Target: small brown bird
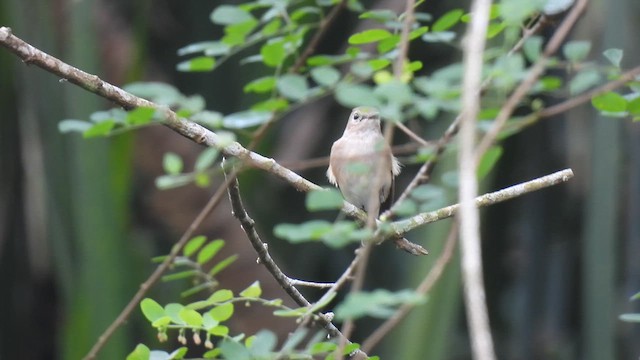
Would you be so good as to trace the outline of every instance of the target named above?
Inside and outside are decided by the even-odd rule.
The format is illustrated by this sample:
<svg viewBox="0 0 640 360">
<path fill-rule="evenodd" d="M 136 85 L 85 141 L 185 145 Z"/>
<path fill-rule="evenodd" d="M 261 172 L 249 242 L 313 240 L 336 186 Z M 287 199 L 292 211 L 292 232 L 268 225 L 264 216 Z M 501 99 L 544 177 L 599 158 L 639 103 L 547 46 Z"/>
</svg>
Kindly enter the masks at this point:
<svg viewBox="0 0 640 360">
<path fill-rule="evenodd" d="M 338 187 L 347 201 L 369 213 L 379 214 L 380 206 L 388 197 L 393 184 L 393 179 L 400 171 L 400 164 L 393 155 L 381 132 L 379 111 L 375 108 L 362 106 L 353 109 L 342 137 L 334 142 L 331 150 L 329 167 L 327 171 L 327 176 L 330 182 Z M 378 199 L 370 200 L 374 194 L 378 194 Z"/>
</svg>

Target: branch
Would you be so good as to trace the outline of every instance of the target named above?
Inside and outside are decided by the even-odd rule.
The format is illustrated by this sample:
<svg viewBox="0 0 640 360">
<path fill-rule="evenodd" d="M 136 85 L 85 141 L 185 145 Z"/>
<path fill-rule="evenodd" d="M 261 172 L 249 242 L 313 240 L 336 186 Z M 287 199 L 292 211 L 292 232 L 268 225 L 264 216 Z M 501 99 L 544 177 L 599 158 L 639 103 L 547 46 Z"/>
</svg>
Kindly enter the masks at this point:
<svg viewBox="0 0 640 360">
<path fill-rule="evenodd" d="M 480 159 L 493 143 L 503 127 L 517 106 L 535 84 L 537 80 L 543 73 L 551 55 L 555 53 L 564 41 L 586 7 L 588 0 L 578 0 L 558 29 L 550 39 L 545 49 L 536 62 L 530 69 L 525 80 L 521 82 L 501 108 L 492 126 L 481 141 L 476 150 L 476 159 Z"/>
<path fill-rule="evenodd" d="M 140 287 L 140 288 L 118 316 L 109 326 L 99 338 L 84 358 L 84 360 L 88 360 L 95 359 L 99 352 L 117 329 L 123 324 L 146 294 L 149 290 L 161 277 L 181 251 L 190 238 L 191 239 L 195 231 L 221 200 L 227 187 L 238 173 L 234 171 L 229 177 L 218 189 L 182 235 L 178 242 L 173 246 L 169 254 L 144 283 Z"/>
<path fill-rule="evenodd" d="M 229 175 L 228 181 L 232 182 L 228 188 L 228 192 L 234 216 L 240 223 L 251 244 L 256 251 L 260 261 L 267 269 L 278 283 L 293 300 L 300 306 L 304 306 L 311 307 L 311 303 L 293 286 L 292 282 L 280 269 L 268 252 L 268 245 L 262 241 L 254 226 L 255 222 L 248 214 L 244 206 L 240 195 L 237 177 Z M 325 314 L 317 313 L 318 321 L 331 337 L 336 337 L 349 344 L 350 342 L 333 324 Z M 360 351 L 361 355 L 365 357 L 367 356 Z M 335 283 L 330 286 L 336 286 Z"/>
<path fill-rule="evenodd" d="M 474 154 L 476 131 L 476 119 L 480 106 L 483 59 L 491 4 L 491 0 L 473 0 L 471 7 L 472 18 L 466 32 L 463 49 L 463 66 L 462 109 L 459 140 L 458 169 L 460 177 L 459 191 L 460 211 L 459 220 L 461 239 L 462 275 L 465 305 L 473 358 L 480 360 L 492 360 L 496 358 L 488 315 L 483 275 L 479 211 L 473 200 L 478 194 L 478 184 L 476 172 L 477 162 Z"/>
<path fill-rule="evenodd" d="M 427 275 L 416 289 L 416 293 L 420 295 L 426 295 L 440 278 L 446 266 L 452 258 L 457 241 L 457 225 L 454 224 L 451 228 L 442 252 Z M 365 352 L 369 352 L 394 328 L 405 318 L 416 305 L 408 303 L 403 305 L 389 318 L 370 335 L 362 344 L 361 349 Z"/>
<path fill-rule="evenodd" d="M 485 194 L 475 199 L 475 206 L 480 207 L 485 207 L 518 197 L 528 193 L 536 191 L 565 182 L 571 179 L 574 175 L 572 169 L 565 169 L 539 178 L 522 183 L 494 192 Z M 455 204 L 433 211 L 419 214 L 407 219 L 394 222 L 385 227 L 378 229 L 374 237 L 374 241 L 382 241 L 394 236 L 403 236 L 408 232 L 418 227 L 444 219 L 454 216 L 458 213 L 460 205 Z"/>
</svg>

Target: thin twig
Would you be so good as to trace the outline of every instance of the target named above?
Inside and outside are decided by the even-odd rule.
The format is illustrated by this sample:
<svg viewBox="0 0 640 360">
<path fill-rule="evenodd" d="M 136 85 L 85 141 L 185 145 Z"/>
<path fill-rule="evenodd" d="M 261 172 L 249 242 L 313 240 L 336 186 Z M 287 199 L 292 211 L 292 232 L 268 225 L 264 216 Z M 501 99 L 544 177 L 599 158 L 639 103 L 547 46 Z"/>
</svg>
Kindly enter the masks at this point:
<svg viewBox="0 0 640 360">
<path fill-rule="evenodd" d="M 515 185 L 506 188 L 498 191 L 485 194 L 475 198 L 475 206 L 480 207 L 485 207 L 516 198 L 525 194 L 536 191 L 565 182 L 571 179 L 574 175 L 572 169 L 566 169 L 548 175 Z M 388 227 L 378 228 L 374 237 L 374 242 L 379 242 L 397 236 L 403 236 L 408 232 L 418 227 L 454 216 L 458 213 L 460 205 L 455 204 L 434 211 L 418 214 L 406 219 L 390 223 Z"/>
<path fill-rule="evenodd" d="M 501 108 L 492 126 L 487 132 L 476 149 L 476 158 L 478 161 L 494 142 L 503 127 L 522 99 L 526 96 L 528 92 L 535 84 L 538 78 L 542 75 L 545 70 L 550 57 L 557 51 L 587 6 L 588 0 L 578 0 L 557 30 L 550 39 L 545 49 L 536 62 L 529 70 L 526 77 L 513 92 Z"/>
<path fill-rule="evenodd" d="M 615 80 L 602 85 L 589 91 L 560 103 L 544 109 L 535 114 L 539 118 L 545 118 L 554 116 L 567 111 L 589 101 L 594 97 L 613 90 L 622 86 L 636 79 L 636 77 L 640 76 L 640 65 L 623 73 Z"/>
<path fill-rule="evenodd" d="M 140 287 L 140 288 L 118 316 L 109 326 L 99 338 L 84 358 L 86 360 L 95 359 L 100 350 L 102 349 L 108 340 L 113 334 L 127 319 L 152 286 L 160 279 L 162 275 L 169 267 L 173 261 L 182 250 L 187 241 L 192 238 L 195 231 L 221 200 L 225 192 L 227 187 L 238 173 L 234 171 L 217 190 L 186 230 L 178 241 L 172 248 L 169 254 L 144 283 Z"/>
<path fill-rule="evenodd" d="M 326 288 L 330 288 L 334 286 L 335 284 L 334 282 L 330 283 L 320 282 L 314 282 L 295 279 L 288 277 L 288 281 L 294 286 L 301 286 L 317 288 L 323 289 Z"/>
<path fill-rule="evenodd" d="M 455 223 L 451 228 L 442 252 L 427 275 L 415 290 L 416 294 L 422 295 L 426 295 L 437 282 L 440 278 L 453 255 L 457 238 L 457 226 Z M 364 352 L 368 353 L 392 330 L 405 318 L 416 305 L 416 304 L 407 303 L 398 308 L 398 310 L 372 333 L 363 343 L 361 348 Z"/>
</svg>

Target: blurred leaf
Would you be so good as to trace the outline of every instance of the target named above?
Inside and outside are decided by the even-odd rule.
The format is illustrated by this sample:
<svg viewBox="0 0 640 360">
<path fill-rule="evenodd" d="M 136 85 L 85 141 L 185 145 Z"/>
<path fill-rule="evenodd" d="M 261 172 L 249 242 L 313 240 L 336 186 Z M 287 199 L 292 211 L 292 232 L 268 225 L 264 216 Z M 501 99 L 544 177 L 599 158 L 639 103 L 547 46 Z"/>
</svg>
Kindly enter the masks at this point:
<svg viewBox="0 0 640 360">
<path fill-rule="evenodd" d="M 629 101 L 627 105 L 627 110 L 631 115 L 636 116 L 640 116 L 640 97 L 636 97 L 635 99 Z M 640 296 L 639 292 L 636 296 Z"/>
<path fill-rule="evenodd" d="M 152 299 L 146 298 L 140 302 L 140 306 L 143 313 L 148 320 L 152 322 L 164 316 L 165 316 L 165 312 L 162 306 Z"/>
<path fill-rule="evenodd" d="M 229 339 L 224 339 L 220 345 L 221 353 L 224 359 L 243 360 L 251 360 L 252 358 L 251 354 L 250 354 L 249 350 L 240 343 Z"/>
<path fill-rule="evenodd" d="M 476 172 L 478 179 L 484 179 L 485 177 L 493 168 L 502 155 L 503 153 L 503 148 L 500 146 L 493 146 L 487 150 L 487 151 L 482 157 L 478 165 Z"/>
<path fill-rule="evenodd" d="M 604 51 L 603 54 L 610 62 L 614 66 L 619 68 L 620 66 L 621 61 L 623 57 L 623 50 L 621 49 L 612 48 Z"/>
<path fill-rule="evenodd" d="M 171 352 L 173 353 L 169 354 L 169 359 L 172 360 L 178 360 L 183 359 L 186 354 L 188 350 L 188 348 L 186 347 L 181 347 Z"/>
<path fill-rule="evenodd" d="M 277 79 L 277 87 L 280 93 L 285 97 L 295 101 L 300 101 L 304 99 L 308 96 L 309 90 L 306 78 L 300 75 L 294 74 L 286 74 Z"/>
<path fill-rule="evenodd" d="M 139 107 L 132 110 L 127 113 L 126 122 L 131 125 L 141 125 L 149 123 L 152 119 L 155 113 L 155 109 L 148 107 Z"/>
<path fill-rule="evenodd" d="M 445 31 L 456 25 L 459 21 L 464 12 L 460 9 L 453 9 L 442 15 L 432 26 L 432 31 L 437 32 Z"/>
<path fill-rule="evenodd" d="M 93 124 L 87 121 L 82 120 L 70 119 L 66 119 L 58 122 L 58 129 L 60 133 L 79 132 L 83 133 L 87 130 L 93 126 Z"/>
<path fill-rule="evenodd" d="M 509 24 L 515 26 L 519 26 L 535 13 L 541 10 L 547 1 L 548 0 L 531 0 L 527 1 L 515 0 L 501 0 L 499 8 L 501 17 Z"/>
<path fill-rule="evenodd" d="M 562 87 L 562 79 L 558 77 L 554 76 L 545 76 L 541 77 L 532 90 L 532 93 L 541 92 L 548 92 L 556 90 Z"/>
<path fill-rule="evenodd" d="M 161 190 L 165 190 L 179 187 L 184 186 L 191 183 L 194 179 L 193 174 L 181 174 L 177 175 L 163 175 L 156 178 L 155 183 L 156 187 Z"/>
<path fill-rule="evenodd" d="M 90 138 L 95 137 L 104 136 L 108 135 L 115 125 L 115 120 L 105 120 L 107 121 L 100 122 L 93 125 L 89 128 L 83 132 L 83 138 Z"/>
<path fill-rule="evenodd" d="M 366 316 L 370 316 L 378 318 L 387 318 L 395 313 L 395 307 L 404 304 L 418 304 L 425 301 L 423 297 L 410 290 L 404 290 L 395 292 L 391 292 L 387 290 L 379 289 L 372 292 L 357 292 L 348 294 L 345 300 L 336 307 L 336 318 L 341 319 L 356 319 Z"/>
<path fill-rule="evenodd" d="M 490 23 L 487 30 L 487 39 L 491 39 L 498 35 L 507 27 L 507 23 L 505 22 L 501 22 L 499 23 Z"/>
<path fill-rule="evenodd" d="M 269 92 L 275 88 L 276 82 L 276 78 L 272 76 L 266 76 L 268 77 L 263 77 L 255 79 L 244 86 L 243 91 L 246 93 L 264 93 Z"/>
<path fill-rule="evenodd" d="M 384 29 L 369 29 L 352 35 L 349 37 L 348 42 L 353 45 L 364 44 L 379 41 L 389 37 L 392 35 L 390 32 Z"/>
<path fill-rule="evenodd" d="M 333 67 L 329 66 L 318 66 L 320 67 L 315 67 L 311 69 L 310 73 L 314 81 L 318 84 L 322 86 L 331 87 L 335 85 L 339 81 L 340 77 L 340 72 Z"/>
<path fill-rule="evenodd" d="M 164 308 L 165 314 L 171 318 L 171 319 L 174 323 L 183 325 L 185 324 L 184 320 L 181 319 L 179 315 L 180 311 L 185 307 L 183 305 L 176 303 L 168 303 Z"/>
<path fill-rule="evenodd" d="M 221 25 L 227 25 L 247 22 L 248 20 L 254 20 L 254 17 L 248 12 L 239 7 L 230 5 L 220 5 L 210 14 L 210 19 L 213 23 Z"/>
<path fill-rule="evenodd" d="M 390 103 L 400 105 L 405 105 L 409 104 L 413 102 L 413 93 L 409 85 L 400 81 L 400 80 L 395 79 L 391 81 L 380 85 L 375 88 L 374 93 L 380 97 L 386 99 Z"/>
<path fill-rule="evenodd" d="M 183 168 L 183 162 L 180 156 L 172 152 L 166 152 L 163 157 L 163 168 L 166 173 L 172 175 L 176 175 L 181 173 Z"/>
<path fill-rule="evenodd" d="M 382 58 L 378 58 L 376 59 L 372 59 L 368 61 L 367 62 L 369 66 L 370 66 L 372 71 L 377 71 L 385 68 L 391 64 L 390 60 Z"/>
<path fill-rule="evenodd" d="M 221 302 L 229 300 L 233 298 L 233 293 L 231 290 L 225 289 L 220 289 L 222 290 L 218 290 L 211 295 L 208 299 L 208 301 L 215 302 Z"/>
<path fill-rule="evenodd" d="M 330 210 L 342 208 L 344 201 L 342 196 L 340 192 L 336 189 L 330 188 L 319 190 L 313 190 L 307 193 L 306 200 L 306 208 L 310 211 Z"/>
<path fill-rule="evenodd" d="M 621 112 L 625 111 L 627 107 L 627 100 L 622 96 L 614 92 L 609 92 L 593 97 L 591 100 L 592 105 L 597 109 L 601 111 L 612 113 Z"/>
<path fill-rule="evenodd" d="M 223 270 L 234 262 L 238 257 L 238 255 L 232 255 L 217 263 L 209 272 L 209 276 L 214 276 L 218 273 Z"/>
<path fill-rule="evenodd" d="M 179 56 L 188 55 L 201 52 L 208 56 L 216 56 L 228 54 L 231 48 L 227 45 L 219 41 L 205 41 L 191 44 L 181 48 L 177 52 Z"/>
<path fill-rule="evenodd" d="M 172 321 L 171 317 L 167 316 L 163 316 L 155 320 L 151 323 L 152 327 L 157 328 L 157 329 L 164 328 L 172 322 Z"/>
<path fill-rule="evenodd" d="M 640 298 L 640 292 L 637 293 L 632 296 L 631 296 L 629 300 L 632 301 L 639 300 Z"/>
<path fill-rule="evenodd" d="M 280 28 L 282 24 L 282 21 L 278 18 L 272 20 L 268 23 L 262 28 L 262 34 L 266 36 L 271 36 L 275 34 Z"/>
<path fill-rule="evenodd" d="M 251 19 L 244 22 L 232 24 L 225 27 L 225 34 L 223 38 L 222 37 L 222 42 L 230 46 L 241 45 L 245 43 L 247 35 L 249 35 L 258 24 L 258 21 L 254 19 Z"/>
<path fill-rule="evenodd" d="M 208 333 L 212 334 L 212 335 L 224 337 L 228 335 L 229 331 L 229 328 L 226 326 L 222 325 L 218 325 L 208 330 Z"/>
<path fill-rule="evenodd" d="M 377 46 L 377 49 L 380 54 L 384 54 L 396 48 L 401 39 L 402 38 L 398 35 L 393 35 L 380 41 Z"/>
<path fill-rule="evenodd" d="M 576 0 L 547 0 L 545 5 L 543 9 L 544 14 L 549 15 L 556 15 L 568 9 Z"/>
<path fill-rule="evenodd" d="M 273 41 L 263 45 L 260 51 L 264 64 L 271 67 L 275 67 L 280 66 L 286 57 L 285 43 L 282 39 L 278 41 Z"/>
<path fill-rule="evenodd" d="M 210 71 L 214 68 L 216 63 L 215 58 L 206 56 L 202 56 L 183 61 L 176 65 L 176 69 L 179 71 L 188 72 L 203 72 Z"/>
<path fill-rule="evenodd" d="M 635 322 L 640 323 L 640 313 L 630 313 L 626 314 L 623 314 L 619 316 L 620 320 L 627 322 Z"/>
<path fill-rule="evenodd" d="M 243 111 L 235 113 L 228 115 L 223 118 L 223 123 L 224 127 L 232 129 L 240 129 L 260 125 L 266 122 L 271 118 L 271 112 L 250 110 L 248 111 Z"/>
<path fill-rule="evenodd" d="M 202 315 L 196 311 L 192 309 L 187 308 L 183 308 L 179 313 L 180 318 L 184 321 L 187 325 L 195 327 L 199 327 L 201 326 L 203 321 L 202 319 Z"/>
<path fill-rule="evenodd" d="M 423 35 L 422 36 L 422 40 L 426 42 L 433 43 L 443 42 L 444 43 L 448 43 L 452 41 L 456 38 L 456 33 L 452 31 L 445 31 L 441 32 L 428 32 Z"/>
<path fill-rule="evenodd" d="M 601 79 L 601 76 L 598 70 L 594 69 L 586 69 L 577 73 L 571 80 L 569 84 L 570 95 L 575 95 L 583 92 L 589 89 L 599 83 Z"/>
<path fill-rule="evenodd" d="M 359 19 L 372 19 L 383 23 L 397 19 L 397 14 L 391 10 L 387 9 L 378 9 L 374 10 L 367 11 L 359 15 Z"/>
<path fill-rule="evenodd" d="M 215 148 L 209 147 L 200 153 L 195 162 L 194 169 L 197 171 L 203 171 L 207 169 L 212 166 L 215 161 L 218 157 L 219 153 L 219 150 Z"/>
<path fill-rule="evenodd" d="M 542 37 L 538 36 L 532 36 L 527 39 L 524 43 L 523 47 L 523 51 L 527 59 L 531 62 L 535 62 L 539 57 L 542 51 L 542 47 L 543 41 Z"/>
<path fill-rule="evenodd" d="M 166 275 L 162 277 L 162 281 L 165 282 L 173 281 L 188 278 L 193 277 L 199 273 L 195 270 L 185 270 L 187 271 L 183 271 Z"/>
<path fill-rule="evenodd" d="M 129 354 L 126 358 L 126 360 L 149 360 L 151 355 L 150 349 L 145 345 L 143 344 L 138 344 L 134 350 L 134 351 Z"/>
<path fill-rule="evenodd" d="M 412 30 L 409 34 L 409 40 L 413 40 L 420 37 L 421 36 L 429 31 L 429 27 L 425 26 L 422 26 Z"/>
<path fill-rule="evenodd" d="M 262 295 L 262 291 L 259 280 L 254 282 L 248 287 L 240 292 L 239 295 L 243 297 L 252 298 L 258 298 Z"/>
<path fill-rule="evenodd" d="M 310 354 L 312 355 L 316 355 L 335 351 L 337 348 L 337 344 L 336 344 L 332 342 L 321 342 L 313 344 L 310 348 Z"/>
<path fill-rule="evenodd" d="M 208 312 L 213 319 L 219 322 L 227 321 L 233 315 L 234 311 L 234 304 L 230 302 L 229 303 L 225 303 L 214 307 Z"/>
<path fill-rule="evenodd" d="M 206 236 L 200 235 L 194 237 L 188 241 L 185 245 L 183 249 L 183 252 L 184 256 L 189 257 L 197 251 L 203 245 L 206 240 Z"/>
<path fill-rule="evenodd" d="M 202 248 L 199 252 L 197 256 L 197 261 L 199 264 L 203 264 L 207 262 L 213 258 L 220 250 L 225 244 L 224 240 L 220 239 L 217 239 L 211 242 L 210 242 Z"/>
<path fill-rule="evenodd" d="M 342 105 L 348 108 L 352 108 L 360 106 L 369 106 L 380 107 L 381 103 L 375 95 L 371 87 L 361 84 L 355 84 L 339 83 L 336 88 L 335 96 L 337 101 Z"/>
<path fill-rule="evenodd" d="M 204 110 L 205 111 L 198 112 L 192 115 L 190 118 L 191 121 L 213 128 L 217 128 L 222 126 L 222 119 L 223 117 L 221 113 L 212 111 Z"/>
<path fill-rule="evenodd" d="M 570 61 L 574 63 L 580 62 L 586 58 L 591 48 L 591 43 L 588 41 L 568 41 L 563 47 L 563 53 L 565 57 Z"/>
<path fill-rule="evenodd" d="M 251 353 L 254 358 L 271 358 L 271 353 L 277 344 L 277 339 L 276 335 L 272 332 L 268 330 L 260 330 L 255 336 L 251 342 L 249 347 Z"/>
<path fill-rule="evenodd" d="M 267 111 L 270 112 L 274 112 L 286 110 L 289 106 L 289 102 L 283 98 L 273 98 L 254 104 L 251 108 L 251 110 L 263 112 Z"/>
</svg>

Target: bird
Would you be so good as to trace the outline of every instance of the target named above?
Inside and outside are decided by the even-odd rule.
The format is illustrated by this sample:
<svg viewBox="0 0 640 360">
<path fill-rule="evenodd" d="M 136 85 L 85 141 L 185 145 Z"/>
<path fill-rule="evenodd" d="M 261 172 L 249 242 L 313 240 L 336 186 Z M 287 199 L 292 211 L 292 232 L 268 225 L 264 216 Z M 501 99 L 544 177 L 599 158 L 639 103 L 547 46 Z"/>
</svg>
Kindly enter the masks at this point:
<svg viewBox="0 0 640 360">
<path fill-rule="evenodd" d="M 375 107 L 361 106 L 353 109 L 351 113 L 342 137 L 334 142 L 331 149 L 329 166 L 326 173 L 330 183 L 338 187 L 346 201 L 378 217 L 381 205 L 388 197 L 393 185 L 394 177 L 400 173 L 401 167 L 399 162 L 393 155 L 390 148 L 381 132 L 380 117 L 379 111 Z"/>
</svg>

